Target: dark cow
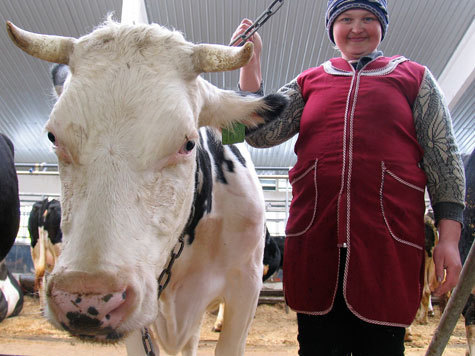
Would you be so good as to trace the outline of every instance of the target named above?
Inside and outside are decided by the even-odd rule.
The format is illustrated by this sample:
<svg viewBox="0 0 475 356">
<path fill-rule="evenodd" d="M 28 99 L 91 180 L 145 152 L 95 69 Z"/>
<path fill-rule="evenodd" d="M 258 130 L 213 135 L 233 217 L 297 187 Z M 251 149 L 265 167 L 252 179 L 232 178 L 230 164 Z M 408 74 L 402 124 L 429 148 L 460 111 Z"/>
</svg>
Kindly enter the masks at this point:
<svg viewBox="0 0 475 356">
<path fill-rule="evenodd" d="M 462 263 L 465 263 L 465 261 L 473 244 L 475 235 L 475 148 L 470 156 L 464 159 L 464 164 L 466 180 L 466 206 L 464 212 L 464 224 L 459 245 L 459 249 Z M 475 287 L 474 287 L 464 308 L 463 313 L 465 320 L 467 342 L 470 356 L 475 356 Z"/>
<path fill-rule="evenodd" d="M 285 242 L 285 236 L 274 236 L 273 239 L 277 245 L 280 251 L 281 257 L 281 259 L 279 267 L 282 269 L 283 267 L 284 258 Z"/>
<path fill-rule="evenodd" d="M 43 288 L 45 274 L 51 273 L 59 256 L 61 247 L 62 237 L 62 232 L 60 227 L 61 215 L 61 211 L 60 202 L 54 199 L 52 200 L 44 199 L 33 204 L 30 214 L 28 224 L 28 228 L 31 240 L 31 253 L 33 262 L 35 269 L 35 288 L 40 297 L 40 304 L 43 308 L 43 299 L 44 295 Z"/>
<path fill-rule="evenodd" d="M 5 263 L 5 258 L 14 243 L 19 228 L 20 214 L 20 205 L 18 191 L 18 182 L 16 172 L 14 165 L 14 148 L 12 142 L 4 135 L 0 133 L 0 230 L 1 234 L 0 239 L 0 321 L 8 317 L 17 315 L 22 309 L 23 303 L 23 294 L 18 283 L 11 273 L 9 272 Z"/>
<path fill-rule="evenodd" d="M 282 261 L 283 255 L 274 237 L 271 236 L 267 228 L 266 229 L 265 244 L 263 261 L 264 267 L 263 281 L 264 281 L 271 277 L 282 265 Z"/>
<path fill-rule="evenodd" d="M 0 254 L 0 261 L 4 260 L 15 240 L 19 228 L 20 216 L 20 205 L 18 191 L 18 181 L 14 164 L 14 147 L 12 142 L 4 135 L 0 133 L 0 229 L 1 233 Z"/>
</svg>

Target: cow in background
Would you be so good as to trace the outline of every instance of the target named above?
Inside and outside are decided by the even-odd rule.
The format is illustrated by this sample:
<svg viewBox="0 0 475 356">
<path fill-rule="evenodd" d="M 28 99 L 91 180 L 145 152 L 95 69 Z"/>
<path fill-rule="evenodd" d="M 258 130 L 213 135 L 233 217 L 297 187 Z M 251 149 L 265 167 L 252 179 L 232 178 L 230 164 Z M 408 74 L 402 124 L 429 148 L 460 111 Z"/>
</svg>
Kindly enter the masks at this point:
<svg viewBox="0 0 475 356">
<path fill-rule="evenodd" d="M 28 33 L 8 24 L 9 36 L 20 48 L 41 59 L 70 65 L 71 73 L 45 127 L 57 153 L 62 189 L 62 215 L 63 247 L 58 261 L 47 282 L 47 315 L 54 324 L 89 342 L 115 342 L 125 336 L 128 353 L 142 355 L 149 340 L 148 330 L 155 331 L 161 347 L 169 354 L 196 355 L 202 317 L 207 308 L 218 300 L 225 300 L 226 305 L 223 328 L 215 349 L 216 356 L 243 356 L 248 331 L 256 309 L 262 278 L 264 208 L 263 193 L 245 144 L 222 146 L 219 130 L 239 122 L 252 126 L 262 122 L 274 120 L 287 105 L 286 97 L 277 94 L 264 97 L 244 96 L 232 91 L 219 89 L 201 77 L 201 73 L 238 69 L 250 60 L 253 52 L 252 43 L 237 47 L 190 43 L 178 32 L 156 25 L 126 25 L 109 21 L 89 35 L 77 39 Z M 167 274 L 172 260 L 171 275 Z"/>
<path fill-rule="evenodd" d="M 464 164 L 466 180 L 466 194 L 464 216 L 464 224 L 459 244 L 459 248 L 462 264 L 464 264 L 471 248 L 473 246 L 475 235 L 475 148 L 471 155 L 464 157 Z M 466 333 L 468 349 L 467 355 L 475 356 L 475 285 L 463 310 L 463 314 L 465 321 Z"/>
<path fill-rule="evenodd" d="M 19 228 L 20 216 L 20 204 L 18 192 L 18 181 L 14 163 L 14 146 L 10 139 L 0 133 L 0 321 L 4 320 L 5 318 L 19 314 L 23 306 L 23 294 L 18 282 L 8 270 L 5 262 L 5 258 L 13 245 Z"/>
<path fill-rule="evenodd" d="M 427 212 L 424 217 L 425 237 L 425 253 L 424 276 L 424 280 L 421 301 L 413 323 L 423 324 L 424 325 L 428 323 L 428 316 L 434 316 L 434 314 L 431 297 L 431 293 L 437 288 L 438 284 L 435 272 L 435 265 L 433 259 L 433 251 L 438 242 L 438 232 L 434 222 L 432 212 Z M 405 341 L 411 342 L 413 337 L 412 332 L 412 324 L 406 328 Z M 443 312 L 448 299 L 449 294 L 444 296 L 440 297 L 441 308 Z"/>
<path fill-rule="evenodd" d="M 431 301 L 431 292 L 437 288 L 435 269 L 435 265 L 433 259 L 433 250 L 438 241 L 438 232 L 433 219 L 429 214 L 424 215 L 425 235 L 425 258 L 424 281 L 421 302 L 415 318 L 415 321 L 421 324 L 428 324 L 428 317 L 434 315 L 434 313 Z"/>
<path fill-rule="evenodd" d="M 270 234 L 266 227 L 265 244 L 263 262 L 264 267 L 263 280 L 264 281 L 270 278 L 282 265 L 283 253 L 282 255 L 276 240 Z"/>
<path fill-rule="evenodd" d="M 28 228 L 31 240 L 31 253 L 33 262 L 35 269 L 35 289 L 38 293 L 40 298 L 40 307 L 44 308 L 44 289 L 45 275 L 51 273 L 60 254 L 62 238 L 62 234 L 60 226 L 61 216 L 61 211 L 60 202 L 54 199 L 50 200 L 46 199 L 34 203 L 30 212 L 28 223 Z"/>
</svg>

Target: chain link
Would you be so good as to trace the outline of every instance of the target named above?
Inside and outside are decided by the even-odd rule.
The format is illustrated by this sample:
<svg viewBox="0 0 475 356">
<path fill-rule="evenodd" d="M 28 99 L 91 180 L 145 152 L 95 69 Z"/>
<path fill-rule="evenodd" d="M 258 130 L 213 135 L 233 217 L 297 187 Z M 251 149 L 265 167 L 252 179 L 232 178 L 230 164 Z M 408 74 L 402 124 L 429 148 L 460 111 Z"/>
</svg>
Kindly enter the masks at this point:
<svg viewBox="0 0 475 356">
<path fill-rule="evenodd" d="M 161 273 L 158 279 L 158 300 L 169 282 L 171 277 L 171 269 L 175 261 L 181 254 L 184 248 L 185 243 L 184 240 L 185 233 L 182 233 L 179 238 L 178 241 L 173 248 L 170 254 L 170 260 L 167 266 Z M 142 340 L 146 356 L 155 356 L 152 342 L 150 334 L 147 327 L 145 327 L 141 330 L 142 336 Z M 164 278 L 166 278 L 164 282 Z"/>
<path fill-rule="evenodd" d="M 160 298 L 161 294 L 168 284 L 170 280 L 171 276 L 171 269 L 175 261 L 181 254 L 184 248 L 184 232 L 180 236 L 178 241 L 172 250 L 170 256 L 170 260 L 167 266 L 161 273 L 158 279 L 158 299 Z M 177 250 L 178 247 L 178 252 Z"/>
<path fill-rule="evenodd" d="M 148 328 L 144 327 L 142 330 L 142 340 L 146 356 L 155 356 L 154 349 L 153 351 L 153 346 L 150 334 L 149 333 Z"/>
<path fill-rule="evenodd" d="M 261 14 L 245 32 L 234 39 L 230 44 L 230 47 L 234 45 L 239 41 L 238 47 L 239 46 L 243 45 L 269 18 L 273 15 L 282 7 L 284 0 L 274 0 L 272 4 Z"/>
</svg>

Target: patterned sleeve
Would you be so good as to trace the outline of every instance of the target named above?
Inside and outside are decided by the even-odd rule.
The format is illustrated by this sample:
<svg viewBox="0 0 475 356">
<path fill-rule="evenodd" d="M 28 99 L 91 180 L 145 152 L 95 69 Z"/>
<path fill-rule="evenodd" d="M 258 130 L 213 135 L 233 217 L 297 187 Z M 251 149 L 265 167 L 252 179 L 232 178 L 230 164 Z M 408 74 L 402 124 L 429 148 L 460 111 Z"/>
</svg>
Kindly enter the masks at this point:
<svg viewBox="0 0 475 356">
<path fill-rule="evenodd" d="M 444 97 L 435 79 L 427 68 L 417 97 L 414 104 L 413 111 L 415 127 L 418 141 L 424 151 L 422 165 L 428 180 L 427 187 L 435 217 L 436 223 L 441 219 L 449 219 L 461 222 L 464 205 L 465 187 L 465 182 L 463 166 L 453 134 L 451 117 Z"/>
<path fill-rule="evenodd" d="M 260 125 L 256 128 L 250 129 L 246 132 L 246 142 L 253 147 L 262 148 L 270 147 L 278 145 L 288 140 L 298 133 L 300 125 L 300 120 L 305 103 L 297 79 L 295 79 L 278 90 L 278 93 L 285 95 L 289 98 L 289 104 L 282 114 L 278 118 Z"/>
</svg>

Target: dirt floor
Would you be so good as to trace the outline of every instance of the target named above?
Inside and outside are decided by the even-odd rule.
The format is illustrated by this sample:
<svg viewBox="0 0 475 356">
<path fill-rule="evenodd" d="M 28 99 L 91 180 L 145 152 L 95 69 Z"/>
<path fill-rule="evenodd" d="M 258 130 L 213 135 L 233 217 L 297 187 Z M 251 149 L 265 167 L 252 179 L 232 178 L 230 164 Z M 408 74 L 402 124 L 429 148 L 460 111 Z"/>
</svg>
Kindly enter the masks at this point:
<svg viewBox="0 0 475 356">
<path fill-rule="evenodd" d="M 81 356 L 126 355 L 125 347 L 122 343 L 115 346 L 92 345 L 83 343 L 54 328 L 41 316 L 38 299 L 27 296 L 25 302 L 23 310 L 19 316 L 7 319 L 0 323 L 0 355 L 63 356 Z M 267 355 L 278 356 L 297 355 L 296 335 L 297 331 L 295 314 L 291 311 L 287 312 L 281 303 L 272 305 L 260 304 L 258 309 L 247 340 L 246 355 L 261 356 Z M 406 344 L 406 356 L 415 356 L 424 355 L 439 321 L 440 317 L 440 312 L 436 306 L 436 315 L 430 319 L 428 325 L 413 325 L 414 340 Z M 203 356 L 212 355 L 218 334 L 211 331 L 215 316 L 207 314 L 203 323 L 198 355 Z M 465 330 L 462 317 L 456 327 L 443 354 L 445 356 L 465 356 Z"/>
</svg>

